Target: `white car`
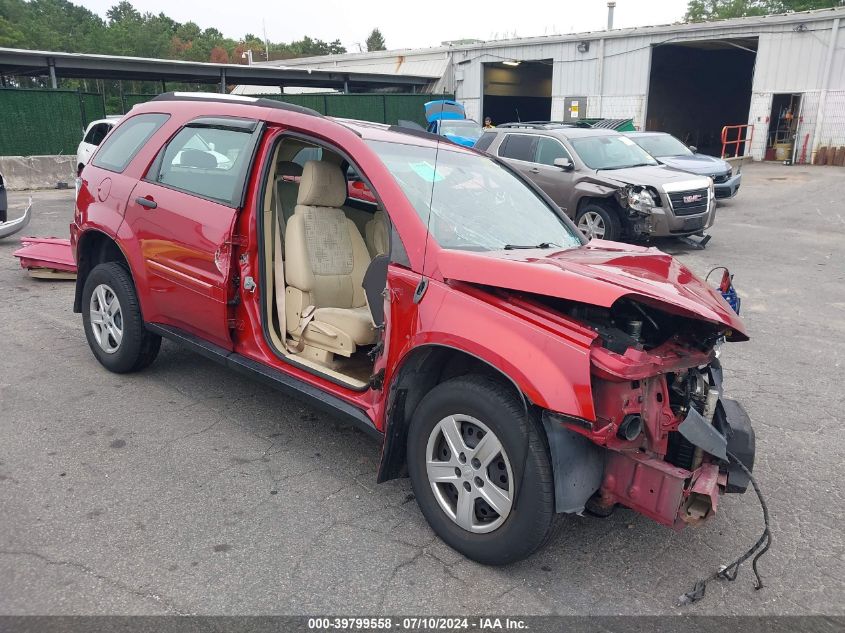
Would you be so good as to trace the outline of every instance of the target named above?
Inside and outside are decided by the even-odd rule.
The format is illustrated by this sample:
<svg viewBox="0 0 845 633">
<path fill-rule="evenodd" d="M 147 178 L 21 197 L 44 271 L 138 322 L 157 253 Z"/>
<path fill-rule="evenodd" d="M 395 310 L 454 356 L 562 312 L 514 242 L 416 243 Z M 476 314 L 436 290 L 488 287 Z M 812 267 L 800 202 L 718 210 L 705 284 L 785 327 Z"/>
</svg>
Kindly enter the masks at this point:
<svg viewBox="0 0 845 633">
<path fill-rule="evenodd" d="M 108 118 L 93 121 L 89 124 L 85 131 L 83 138 L 78 147 L 76 160 L 77 164 L 77 176 L 81 173 L 82 169 L 88 162 L 94 152 L 106 136 L 111 130 L 120 120 L 123 116 L 109 116 Z"/>
</svg>

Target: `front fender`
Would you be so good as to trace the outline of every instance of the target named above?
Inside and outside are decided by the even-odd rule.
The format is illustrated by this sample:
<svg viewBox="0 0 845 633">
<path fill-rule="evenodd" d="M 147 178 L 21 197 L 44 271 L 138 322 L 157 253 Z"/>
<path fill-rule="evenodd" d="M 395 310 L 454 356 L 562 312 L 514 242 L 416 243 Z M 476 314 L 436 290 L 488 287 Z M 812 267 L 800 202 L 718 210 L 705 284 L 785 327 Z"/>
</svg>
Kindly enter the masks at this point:
<svg viewBox="0 0 845 633">
<path fill-rule="evenodd" d="M 528 304 L 490 293 L 471 285 L 431 281 L 424 298 L 419 305 L 417 333 L 413 336 L 409 350 L 425 345 L 440 345 L 461 350 L 493 366 L 510 379 L 531 403 L 540 407 L 591 420 L 595 419 L 590 378 L 590 346 L 596 333 L 533 309 Z"/>
</svg>

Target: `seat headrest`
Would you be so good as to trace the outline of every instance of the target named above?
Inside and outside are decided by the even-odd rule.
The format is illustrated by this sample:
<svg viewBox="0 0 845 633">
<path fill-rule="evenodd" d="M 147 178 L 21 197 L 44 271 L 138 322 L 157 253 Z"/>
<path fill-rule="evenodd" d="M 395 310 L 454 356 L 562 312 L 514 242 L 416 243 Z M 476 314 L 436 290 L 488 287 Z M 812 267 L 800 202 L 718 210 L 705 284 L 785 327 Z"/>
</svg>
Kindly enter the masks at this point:
<svg viewBox="0 0 845 633">
<path fill-rule="evenodd" d="M 307 161 L 304 166 L 297 199 L 297 205 L 312 206 L 341 207 L 347 198 L 347 184 L 345 176 L 339 166 L 323 161 Z"/>
<path fill-rule="evenodd" d="M 294 177 L 300 177 L 303 173 L 303 169 L 301 165 L 292 161 L 279 161 L 277 164 L 276 177 L 281 177 L 285 176 Z"/>
<path fill-rule="evenodd" d="M 188 167 L 208 169 L 213 169 L 217 167 L 217 161 L 213 155 L 203 150 L 191 149 L 185 149 L 181 151 L 179 164 L 184 167 Z"/>
</svg>

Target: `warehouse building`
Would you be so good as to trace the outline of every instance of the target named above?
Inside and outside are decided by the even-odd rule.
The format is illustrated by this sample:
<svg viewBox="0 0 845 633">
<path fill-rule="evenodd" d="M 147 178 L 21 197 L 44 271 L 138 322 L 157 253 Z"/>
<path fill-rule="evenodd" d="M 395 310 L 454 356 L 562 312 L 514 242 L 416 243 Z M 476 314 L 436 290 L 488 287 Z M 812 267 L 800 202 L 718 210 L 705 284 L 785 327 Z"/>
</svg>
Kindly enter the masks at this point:
<svg viewBox="0 0 845 633">
<path fill-rule="evenodd" d="M 446 43 L 437 48 L 350 54 L 283 61 L 286 66 L 393 74 L 409 73 L 432 78 L 428 91 L 453 93 L 475 120 L 489 115 L 495 122 L 538 120 L 575 120 L 581 118 L 632 118 L 638 129 L 665 130 L 708 153 L 720 153 L 723 126 L 750 125 L 748 152 L 756 159 L 809 161 L 819 147 L 845 145 L 845 41 L 839 27 L 845 8 L 689 24 L 677 24 L 495 41 Z"/>
</svg>

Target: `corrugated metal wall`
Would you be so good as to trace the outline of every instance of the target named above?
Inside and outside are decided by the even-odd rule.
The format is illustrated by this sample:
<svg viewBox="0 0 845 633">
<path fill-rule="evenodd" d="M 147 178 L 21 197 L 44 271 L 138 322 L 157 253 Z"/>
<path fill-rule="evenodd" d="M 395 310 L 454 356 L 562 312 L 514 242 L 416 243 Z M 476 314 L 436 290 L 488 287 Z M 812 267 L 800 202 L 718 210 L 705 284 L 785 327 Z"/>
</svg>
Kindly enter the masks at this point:
<svg viewBox="0 0 845 633">
<path fill-rule="evenodd" d="M 453 58 L 456 98 L 464 104 L 470 116 L 478 119 L 482 116 L 483 64 L 499 62 L 507 59 L 524 60 L 552 59 L 554 64 L 552 87 L 552 119 L 562 119 L 565 97 L 586 96 L 588 100 L 587 117 L 633 117 L 636 125 L 644 126 L 646 112 L 652 47 L 658 44 L 758 36 L 758 50 L 753 82 L 751 106 L 747 122 L 756 126 L 753 150 L 755 158 L 762 159 L 773 93 L 804 92 L 803 122 L 799 130 L 799 140 L 806 135 L 825 143 L 845 144 L 845 19 L 839 29 L 828 86 L 823 85 L 826 61 L 832 27 L 836 16 L 845 17 L 845 10 L 837 10 L 726 22 L 724 27 L 714 28 L 712 24 L 633 29 L 630 35 L 609 37 L 604 40 L 604 64 L 600 63 L 602 32 L 589 33 L 566 41 L 546 41 L 552 38 L 541 38 L 456 49 Z M 826 88 L 829 92 L 822 115 L 823 123 L 817 135 L 815 128 L 820 95 Z M 583 53 L 577 50 L 579 41 L 589 42 L 589 50 Z"/>
</svg>

